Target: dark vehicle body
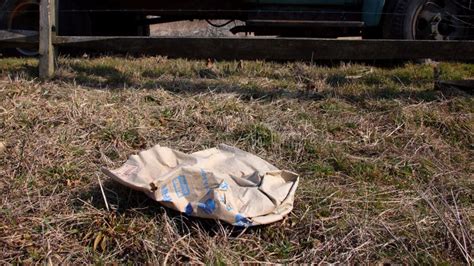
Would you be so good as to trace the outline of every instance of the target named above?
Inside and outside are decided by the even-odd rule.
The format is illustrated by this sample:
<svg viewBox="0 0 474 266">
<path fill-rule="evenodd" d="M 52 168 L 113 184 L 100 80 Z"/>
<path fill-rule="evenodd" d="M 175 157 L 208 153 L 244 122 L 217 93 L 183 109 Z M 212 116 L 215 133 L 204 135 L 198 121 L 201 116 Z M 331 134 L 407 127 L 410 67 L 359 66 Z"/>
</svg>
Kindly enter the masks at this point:
<svg viewBox="0 0 474 266">
<path fill-rule="evenodd" d="M 144 36 L 149 34 L 149 25 L 154 24 L 186 20 L 238 20 L 245 23 L 230 30 L 234 33 L 244 32 L 259 35 L 271 35 L 289 37 L 335 37 L 359 35 L 368 38 L 416 39 L 454 40 L 463 39 L 473 39 L 474 16 L 474 0 L 226 0 L 78 0 L 57 0 L 59 13 L 59 35 L 115 35 Z M 16 30 L 34 30 L 38 28 L 38 0 L 1 0 L 0 25 L 3 29 Z"/>
</svg>

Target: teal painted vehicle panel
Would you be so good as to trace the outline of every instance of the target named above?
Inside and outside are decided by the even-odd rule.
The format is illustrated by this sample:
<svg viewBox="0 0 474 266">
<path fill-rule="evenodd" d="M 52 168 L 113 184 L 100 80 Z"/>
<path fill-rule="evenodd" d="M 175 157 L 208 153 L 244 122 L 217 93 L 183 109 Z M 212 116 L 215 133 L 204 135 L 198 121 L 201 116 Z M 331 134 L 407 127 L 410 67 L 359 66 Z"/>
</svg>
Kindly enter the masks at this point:
<svg viewBox="0 0 474 266">
<path fill-rule="evenodd" d="M 385 0 L 364 0 L 362 11 L 363 13 L 363 21 L 365 22 L 366 26 L 376 26 L 380 23 L 385 4 Z"/>
</svg>

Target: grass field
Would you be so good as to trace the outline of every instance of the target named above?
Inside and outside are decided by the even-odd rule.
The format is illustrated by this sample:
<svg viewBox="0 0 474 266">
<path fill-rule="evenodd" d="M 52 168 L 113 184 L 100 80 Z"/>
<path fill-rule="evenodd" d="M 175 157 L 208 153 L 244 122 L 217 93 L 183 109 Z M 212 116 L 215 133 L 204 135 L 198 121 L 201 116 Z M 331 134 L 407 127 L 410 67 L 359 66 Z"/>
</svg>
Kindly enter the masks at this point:
<svg viewBox="0 0 474 266">
<path fill-rule="evenodd" d="M 472 96 L 459 92 L 433 91 L 432 66 L 408 63 L 400 66 L 380 67 L 346 63 L 335 66 L 320 66 L 301 63 L 235 62 L 216 62 L 174 60 L 156 57 L 134 59 L 105 57 L 85 60 L 62 58 L 57 78 L 46 83 L 36 80 L 35 59 L 0 59 L 0 263 L 68 263 L 185 262 L 215 264 L 245 262 L 314 263 L 424 263 L 451 264 L 472 263 L 473 252 L 474 212 L 473 148 L 474 104 Z M 267 226 L 243 230 L 213 221 L 204 221 L 186 217 L 164 208 L 140 194 L 107 180 L 99 167 L 117 168 L 132 154 L 157 144 L 189 153 L 221 144 L 226 143 L 256 154 L 283 169 L 295 171 L 301 175 L 294 211 L 284 221 Z M 442 63 L 443 78 L 464 78 L 474 75 L 474 64 Z M 106 209 L 98 181 L 102 180 L 110 210 Z"/>
</svg>

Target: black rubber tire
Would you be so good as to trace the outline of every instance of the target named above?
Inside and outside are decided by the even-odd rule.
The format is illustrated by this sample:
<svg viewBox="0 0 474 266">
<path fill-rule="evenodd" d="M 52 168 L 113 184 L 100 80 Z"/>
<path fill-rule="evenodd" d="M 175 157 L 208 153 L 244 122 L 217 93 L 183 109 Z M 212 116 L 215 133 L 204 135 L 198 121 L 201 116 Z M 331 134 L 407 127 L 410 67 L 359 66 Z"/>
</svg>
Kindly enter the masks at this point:
<svg viewBox="0 0 474 266">
<path fill-rule="evenodd" d="M 39 1 L 33 0 L 6 0 L 0 8 L 0 28 L 3 29 L 7 29 L 8 27 L 9 22 L 11 13 L 12 13 L 17 5 L 24 2 L 32 2 L 39 3 Z"/>
<path fill-rule="evenodd" d="M 135 14 L 102 12 L 88 12 L 87 9 L 95 9 L 95 0 L 85 0 L 81 1 L 73 0 L 64 0 L 59 2 L 58 31 L 59 35 L 68 36 L 94 36 L 149 36 L 149 27 L 141 25 L 139 22 L 143 18 Z M 12 12 L 20 5 L 26 3 L 33 3 L 38 5 L 38 14 L 36 14 L 39 20 L 39 0 L 6 0 L 0 8 L 0 29 L 4 30 L 9 29 Z M 12 49 L 3 49 L 0 53 L 6 56 L 33 56 L 37 53 L 26 53 L 14 48 Z M 75 53 L 75 49 L 70 50 L 64 50 L 68 53 Z M 73 13 L 72 10 L 79 10 Z"/>
<path fill-rule="evenodd" d="M 96 9 L 102 7 L 94 7 L 95 1 L 88 1 L 66 0 L 60 1 L 59 12 L 59 20 L 58 27 L 60 35 L 71 36 L 88 36 L 92 35 L 117 36 L 145 36 L 149 34 L 149 27 L 138 24 L 142 18 L 134 14 L 103 12 L 87 12 L 87 9 Z M 6 0 L 0 10 L 0 29 L 7 29 L 9 23 L 10 15 L 15 8 L 19 5 L 26 2 L 37 3 L 39 9 L 39 0 Z M 71 12 L 71 10 L 79 10 L 76 12 Z"/>
<path fill-rule="evenodd" d="M 0 8 L 0 28 L 3 29 L 8 29 L 9 25 L 10 17 L 15 9 L 19 4 L 27 3 L 38 4 L 38 9 L 39 7 L 39 0 L 6 0 L 2 6 Z M 39 14 L 38 12 L 38 16 L 39 18 Z"/>
<path fill-rule="evenodd" d="M 39 21 L 39 0 L 6 0 L 0 8 L 0 29 L 6 30 L 10 29 L 13 12 L 21 5 L 25 4 L 26 5 L 32 4 L 38 6 L 38 14 L 28 14 L 28 16 L 35 16 Z M 10 48 L 12 49 L 4 49 L 1 51 L 2 55 L 7 56 L 34 56 L 38 54 L 35 50 L 21 49 Z M 31 28 L 30 30 L 36 30 Z"/>
<path fill-rule="evenodd" d="M 89 35 L 91 34 L 89 18 L 88 18 L 86 13 L 80 12 L 76 13 L 72 12 L 59 12 L 59 35 Z M 6 0 L 2 6 L 0 11 L 0 29 L 9 29 L 13 13 L 20 5 L 27 4 L 32 4 L 37 5 L 37 14 L 27 14 L 27 16 L 34 16 L 38 21 L 38 25 L 35 25 L 27 30 L 39 30 L 39 0 Z M 10 56 L 24 56 L 29 57 L 37 55 L 37 51 L 31 50 L 18 49 L 12 48 L 14 49 L 5 49 L 2 51 L 3 55 Z M 78 8 L 77 1 L 69 0 L 71 1 L 60 1 L 61 6 L 59 10 L 74 10 Z"/>
<path fill-rule="evenodd" d="M 416 14 L 419 8 L 427 2 L 427 0 L 392 0 L 387 2 L 386 15 L 383 22 L 383 37 L 387 39 L 405 39 L 412 40 L 416 37 L 413 35 L 412 28 Z"/>
</svg>

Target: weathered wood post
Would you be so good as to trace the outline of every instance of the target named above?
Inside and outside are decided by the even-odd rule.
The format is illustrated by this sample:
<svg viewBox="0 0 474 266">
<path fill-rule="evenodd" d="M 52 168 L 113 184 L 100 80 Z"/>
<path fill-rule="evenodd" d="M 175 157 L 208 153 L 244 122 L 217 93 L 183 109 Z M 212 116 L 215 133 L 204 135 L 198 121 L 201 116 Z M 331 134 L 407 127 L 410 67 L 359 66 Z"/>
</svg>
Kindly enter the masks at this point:
<svg viewBox="0 0 474 266">
<path fill-rule="evenodd" d="M 39 64 L 39 77 L 42 79 L 48 79 L 54 77 L 55 67 L 55 61 L 56 53 L 54 45 L 53 40 L 56 34 L 56 0 L 40 0 L 40 19 L 39 42 L 39 51 L 40 55 Z"/>
</svg>

